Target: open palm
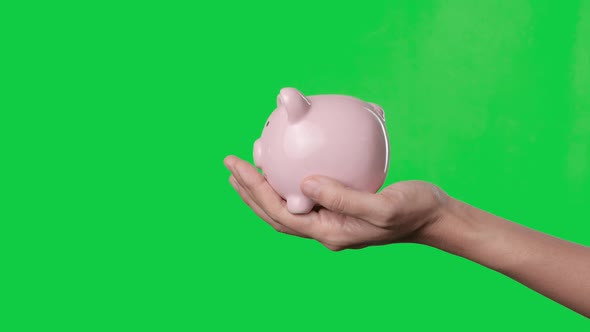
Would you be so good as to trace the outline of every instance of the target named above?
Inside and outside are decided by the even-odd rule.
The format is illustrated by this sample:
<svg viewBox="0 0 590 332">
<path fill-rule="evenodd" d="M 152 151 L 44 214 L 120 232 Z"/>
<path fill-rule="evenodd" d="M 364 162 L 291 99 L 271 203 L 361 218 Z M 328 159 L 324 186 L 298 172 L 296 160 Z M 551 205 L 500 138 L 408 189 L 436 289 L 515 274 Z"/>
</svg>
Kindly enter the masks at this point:
<svg viewBox="0 0 590 332">
<path fill-rule="evenodd" d="M 229 156 L 224 161 L 231 173 L 229 181 L 245 203 L 262 219 L 279 232 L 317 240 L 331 250 L 355 249 L 398 242 L 419 242 L 424 230 L 439 219 L 447 197 L 440 189 L 430 183 L 419 181 L 398 182 L 387 187 L 377 194 L 355 191 L 330 178 L 315 176 L 305 180 L 301 190 L 309 197 L 318 203 L 318 207 L 308 214 L 298 215 L 288 212 L 286 203 L 272 188 L 254 166 L 234 156 Z"/>
</svg>

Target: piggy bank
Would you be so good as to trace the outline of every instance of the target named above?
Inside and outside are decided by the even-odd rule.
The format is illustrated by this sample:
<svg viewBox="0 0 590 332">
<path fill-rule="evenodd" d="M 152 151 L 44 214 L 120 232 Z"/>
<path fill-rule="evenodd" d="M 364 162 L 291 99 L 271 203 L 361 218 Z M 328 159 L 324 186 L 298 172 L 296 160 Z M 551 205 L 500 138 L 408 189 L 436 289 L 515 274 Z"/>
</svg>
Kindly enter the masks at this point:
<svg viewBox="0 0 590 332">
<path fill-rule="evenodd" d="M 366 102 L 350 96 L 340 95 L 323 95 L 305 96 L 294 88 L 282 88 L 277 99 L 277 107 L 271 114 L 264 126 L 261 137 L 254 142 L 254 161 L 272 187 L 287 203 L 287 210 L 294 214 L 304 214 L 311 211 L 316 203 L 305 196 L 301 191 L 300 186 L 304 178 L 311 175 L 328 176 L 356 190 L 375 193 L 383 184 L 388 173 L 390 148 L 383 109 L 374 103 Z"/>
</svg>

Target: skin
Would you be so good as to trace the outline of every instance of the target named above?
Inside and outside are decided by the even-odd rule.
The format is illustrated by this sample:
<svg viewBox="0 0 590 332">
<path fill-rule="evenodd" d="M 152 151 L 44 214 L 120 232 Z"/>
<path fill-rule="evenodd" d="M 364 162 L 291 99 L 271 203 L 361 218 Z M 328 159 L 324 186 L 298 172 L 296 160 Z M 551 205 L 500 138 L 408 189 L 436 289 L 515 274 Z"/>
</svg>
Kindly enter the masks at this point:
<svg viewBox="0 0 590 332">
<path fill-rule="evenodd" d="M 247 162 L 234 156 L 229 156 L 223 161 L 231 173 L 229 181 L 245 203 L 262 219 L 279 232 L 315 240 L 334 251 L 405 242 L 427 245 L 466 258 L 503 274 L 590 319 L 590 248 L 538 232 L 476 208 L 449 196 L 435 185 L 420 181 L 409 181 L 395 183 L 374 194 L 355 191 L 329 178 L 317 176 L 304 179 L 301 188 L 304 194 L 318 203 L 318 207 L 306 215 L 294 215 L 287 211 L 286 203 L 271 187 L 258 170 Z"/>
</svg>

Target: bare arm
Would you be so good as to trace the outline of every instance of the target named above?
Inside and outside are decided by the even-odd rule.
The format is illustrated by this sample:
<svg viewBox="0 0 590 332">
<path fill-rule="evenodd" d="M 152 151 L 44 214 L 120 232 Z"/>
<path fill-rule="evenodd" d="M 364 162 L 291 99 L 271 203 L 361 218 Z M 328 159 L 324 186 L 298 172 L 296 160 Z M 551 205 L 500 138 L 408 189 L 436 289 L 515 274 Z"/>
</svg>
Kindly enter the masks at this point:
<svg viewBox="0 0 590 332">
<path fill-rule="evenodd" d="M 285 201 L 281 199 L 256 169 L 246 162 L 232 156 L 225 159 L 225 163 L 232 173 L 230 182 L 247 205 L 262 219 L 279 232 L 314 239 L 333 251 L 402 242 L 412 242 L 428 245 L 471 260 L 501 273 L 585 316 L 590 318 L 590 248 L 559 239 L 530 229 L 491 214 L 454 199 L 432 184 L 420 181 L 399 182 L 386 187 L 378 194 L 362 193 L 345 187 L 332 179 L 314 176 L 302 183 L 302 192 L 322 207 L 304 215 L 293 215 L 287 211 Z"/>
<path fill-rule="evenodd" d="M 440 219 L 425 230 L 420 242 L 468 259 L 499 272 L 585 316 L 590 318 L 590 248 L 553 237 L 506 220 L 456 200 L 450 199 Z"/>
</svg>

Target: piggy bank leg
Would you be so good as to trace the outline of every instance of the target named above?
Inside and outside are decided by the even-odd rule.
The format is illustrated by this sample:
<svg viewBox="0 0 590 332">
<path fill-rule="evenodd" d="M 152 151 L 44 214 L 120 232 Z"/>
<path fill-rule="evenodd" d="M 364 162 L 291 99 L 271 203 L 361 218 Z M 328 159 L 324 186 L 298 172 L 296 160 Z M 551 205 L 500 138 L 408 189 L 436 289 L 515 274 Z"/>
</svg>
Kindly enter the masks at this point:
<svg viewBox="0 0 590 332">
<path fill-rule="evenodd" d="M 304 214 L 308 213 L 314 208 L 315 202 L 304 196 L 295 195 L 287 198 L 287 208 L 290 213 L 297 214 Z"/>
</svg>

